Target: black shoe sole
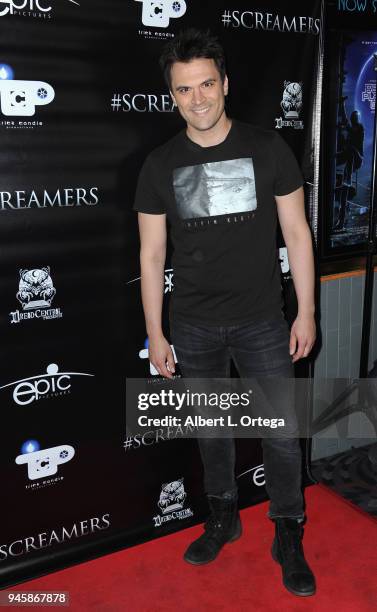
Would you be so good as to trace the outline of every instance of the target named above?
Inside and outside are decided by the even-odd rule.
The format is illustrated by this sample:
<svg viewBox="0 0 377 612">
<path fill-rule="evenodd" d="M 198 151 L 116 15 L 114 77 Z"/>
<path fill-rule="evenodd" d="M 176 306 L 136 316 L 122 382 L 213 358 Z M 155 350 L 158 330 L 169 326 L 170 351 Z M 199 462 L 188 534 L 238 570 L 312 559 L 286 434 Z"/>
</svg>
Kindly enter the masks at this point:
<svg viewBox="0 0 377 612">
<path fill-rule="evenodd" d="M 225 545 L 228 544 L 232 543 L 236 541 L 241 537 L 242 533 L 242 525 L 240 521 L 239 527 L 233 537 L 226 542 L 224 544 L 214 556 L 209 559 L 205 561 L 195 561 L 188 558 L 184 555 L 183 558 L 187 563 L 194 565 L 204 565 L 209 563 L 215 560 Z"/>
<path fill-rule="evenodd" d="M 284 586 L 288 591 L 297 596 L 305 597 L 314 595 L 316 592 L 316 588 L 315 588 L 311 591 L 305 592 L 297 591 L 288 586 L 284 580 L 284 576 L 282 580 Z M 271 552 L 271 553 L 273 560 L 281 566 L 281 564 L 277 555 L 275 553 L 274 548 L 272 545 Z"/>
</svg>

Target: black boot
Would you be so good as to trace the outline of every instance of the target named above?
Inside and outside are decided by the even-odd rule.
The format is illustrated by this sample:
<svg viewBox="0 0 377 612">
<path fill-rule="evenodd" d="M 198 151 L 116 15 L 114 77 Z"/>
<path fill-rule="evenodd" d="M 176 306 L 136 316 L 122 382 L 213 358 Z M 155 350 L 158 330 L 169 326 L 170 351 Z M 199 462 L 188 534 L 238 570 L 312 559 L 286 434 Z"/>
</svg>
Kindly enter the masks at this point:
<svg viewBox="0 0 377 612">
<path fill-rule="evenodd" d="M 292 593 L 301 596 L 309 596 L 314 594 L 316 589 L 315 580 L 314 576 L 305 559 L 302 543 L 303 531 L 302 524 L 295 519 L 291 518 L 275 518 L 275 536 L 272 547 L 272 558 L 282 566 L 283 585 Z"/>
<path fill-rule="evenodd" d="M 220 497 L 214 496 L 208 496 L 208 500 L 211 513 L 204 526 L 205 531 L 200 537 L 190 544 L 184 555 L 184 560 L 194 565 L 204 564 L 214 560 L 217 556 L 225 543 L 235 541 L 241 536 L 242 530 L 239 513 L 237 507 L 237 497 L 230 497 L 225 495 Z"/>
</svg>

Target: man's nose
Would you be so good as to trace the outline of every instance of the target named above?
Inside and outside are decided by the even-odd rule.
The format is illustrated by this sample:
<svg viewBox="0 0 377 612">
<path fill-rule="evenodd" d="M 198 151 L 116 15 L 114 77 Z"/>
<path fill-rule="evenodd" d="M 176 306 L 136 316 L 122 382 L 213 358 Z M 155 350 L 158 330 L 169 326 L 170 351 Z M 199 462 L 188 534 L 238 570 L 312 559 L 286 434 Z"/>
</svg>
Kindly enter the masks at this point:
<svg viewBox="0 0 377 612">
<path fill-rule="evenodd" d="M 200 87 L 198 88 L 193 88 L 192 100 L 193 104 L 197 106 L 201 104 L 205 98 L 202 91 Z"/>
</svg>

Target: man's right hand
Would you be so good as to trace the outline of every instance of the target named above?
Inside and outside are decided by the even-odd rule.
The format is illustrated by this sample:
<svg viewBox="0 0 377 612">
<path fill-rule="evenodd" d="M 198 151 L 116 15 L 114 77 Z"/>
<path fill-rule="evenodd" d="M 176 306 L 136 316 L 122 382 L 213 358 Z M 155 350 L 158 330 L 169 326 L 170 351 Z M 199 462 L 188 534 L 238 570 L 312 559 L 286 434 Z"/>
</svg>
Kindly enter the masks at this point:
<svg viewBox="0 0 377 612">
<path fill-rule="evenodd" d="M 164 336 L 160 336 L 153 338 L 149 337 L 149 359 L 160 375 L 167 378 L 173 378 L 173 374 L 175 373 L 175 363 L 173 353 L 168 342 Z"/>
</svg>

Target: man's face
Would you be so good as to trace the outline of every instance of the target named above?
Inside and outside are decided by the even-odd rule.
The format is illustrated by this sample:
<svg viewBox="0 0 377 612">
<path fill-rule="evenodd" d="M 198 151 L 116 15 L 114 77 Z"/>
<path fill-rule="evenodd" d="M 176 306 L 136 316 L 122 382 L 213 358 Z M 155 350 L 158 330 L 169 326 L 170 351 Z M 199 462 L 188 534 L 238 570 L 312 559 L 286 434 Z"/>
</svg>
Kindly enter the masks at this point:
<svg viewBox="0 0 377 612">
<path fill-rule="evenodd" d="M 187 123 L 189 128 L 201 131 L 209 130 L 215 126 L 224 113 L 224 97 L 228 91 L 228 81 L 226 76 L 223 84 L 214 59 L 198 58 L 187 63 L 179 62 L 174 63 L 171 69 L 171 93 L 180 113 Z"/>
</svg>

